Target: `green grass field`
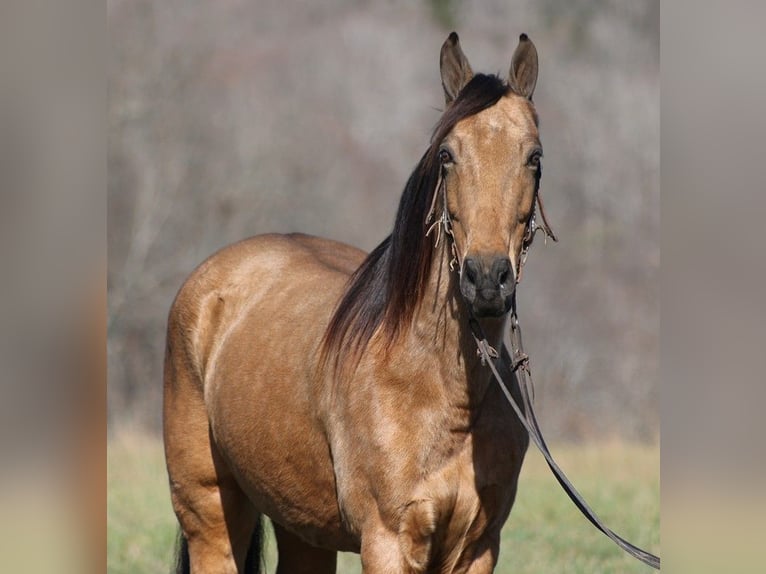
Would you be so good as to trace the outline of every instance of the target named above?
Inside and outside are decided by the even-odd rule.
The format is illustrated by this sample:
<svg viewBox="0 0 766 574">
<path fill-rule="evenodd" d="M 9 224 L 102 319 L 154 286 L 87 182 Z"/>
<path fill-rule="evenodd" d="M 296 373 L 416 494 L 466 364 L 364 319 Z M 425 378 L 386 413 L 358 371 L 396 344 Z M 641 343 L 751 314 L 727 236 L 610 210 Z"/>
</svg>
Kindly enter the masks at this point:
<svg viewBox="0 0 766 574">
<path fill-rule="evenodd" d="M 654 571 L 627 555 L 589 524 L 569 500 L 556 482 L 539 453 L 531 445 L 521 476 L 516 503 L 504 530 L 498 573 L 631 573 Z M 109 442 L 108 463 L 108 572 L 114 574 L 165 573 L 171 570 L 176 532 L 176 521 L 170 506 L 161 440 L 128 433 L 124 433 Z M 563 446 L 551 448 L 560 465 L 599 516 L 615 531 L 635 544 L 654 553 L 659 554 L 659 447 L 628 445 L 616 442 L 599 445 Z M 361 572 L 358 555 L 340 554 L 338 572 L 342 574 Z M 273 537 L 269 531 L 266 553 L 267 572 L 274 572 L 276 564 Z"/>
</svg>

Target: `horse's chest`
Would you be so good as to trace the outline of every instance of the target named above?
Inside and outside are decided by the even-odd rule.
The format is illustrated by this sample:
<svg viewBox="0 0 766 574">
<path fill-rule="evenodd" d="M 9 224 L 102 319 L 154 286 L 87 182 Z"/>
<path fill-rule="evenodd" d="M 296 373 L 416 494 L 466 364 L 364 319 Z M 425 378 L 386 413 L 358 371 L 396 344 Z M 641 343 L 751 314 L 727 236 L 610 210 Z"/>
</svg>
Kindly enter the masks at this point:
<svg viewBox="0 0 766 574">
<path fill-rule="evenodd" d="M 476 546 L 499 538 L 499 532 L 511 509 L 526 442 L 513 419 L 493 402 L 486 405 L 478 419 L 470 423 L 448 408 L 409 412 L 407 417 L 401 417 L 401 410 L 381 408 L 380 402 L 368 401 L 376 406 L 375 416 L 345 427 L 359 429 L 354 435 L 339 432 L 331 438 L 341 511 L 350 529 L 361 537 L 377 536 L 377 532 L 396 537 L 399 556 L 416 572 L 441 565 L 444 571 L 462 571 L 451 567 L 471 555 Z"/>
</svg>

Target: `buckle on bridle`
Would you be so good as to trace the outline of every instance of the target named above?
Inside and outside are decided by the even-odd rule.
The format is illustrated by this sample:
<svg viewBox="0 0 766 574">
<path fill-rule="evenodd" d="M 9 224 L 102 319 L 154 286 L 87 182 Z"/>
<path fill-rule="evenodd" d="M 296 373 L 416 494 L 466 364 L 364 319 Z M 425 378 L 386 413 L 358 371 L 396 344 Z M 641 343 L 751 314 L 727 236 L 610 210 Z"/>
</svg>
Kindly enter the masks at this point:
<svg viewBox="0 0 766 574">
<path fill-rule="evenodd" d="M 536 192 L 535 204 L 533 206 L 533 212 L 528 223 L 522 243 L 519 264 L 519 268 L 516 280 L 516 284 L 520 283 L 524 266 L 531 246 L 538 231 L 542 231 L 544 235 L 544 241 L 547 246 L 548 236 L 555 242 L 559 241 L 549 225 L 546 217 L 542 200 L 539 188 Z M 537 208 L 538 204 L 542 222 L 541 226 L 537 224 Z"/>
</svg>

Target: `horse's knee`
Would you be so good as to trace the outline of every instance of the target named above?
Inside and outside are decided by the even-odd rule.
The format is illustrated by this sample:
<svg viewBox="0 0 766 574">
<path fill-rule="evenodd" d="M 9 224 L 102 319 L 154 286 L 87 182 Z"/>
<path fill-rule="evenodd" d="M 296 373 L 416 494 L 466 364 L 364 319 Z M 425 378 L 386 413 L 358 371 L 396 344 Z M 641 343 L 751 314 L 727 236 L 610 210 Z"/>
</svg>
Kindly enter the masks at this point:
<svg viewBox="0 0 766 574">
<path fill-rule="evenodd" d="M 210 572 L 214 572 L 224 574 L 237 574 L 239 571 L 238 566 L 230 547 L 226 546 L 223 540 L 216 540 L 209 536 L 210 532 L 203 536 L 195 536 L 188 540 L 189 563 L 192 574 Z"/>
<path fill-rule="evenodd" d="M 433 559 L 434 536 L 439 519 L 437 508 L 432 500 L 417 500 L 409 503 L 402 513 L 397 533 L 381 524 L 365 528 L 362 534 L 361 559 L 364 574 L 420 574 L 427 571 Z"/>
<path fill-rule="evenodd" d="M 420 500 L 411 502 L 403 513 L 398 535 L 398 542 L 402 556 L 408 567 L 414 572 L 420 573 L 427 569 L 432 557 L 433 543 L 433 538 L 439 518 L 435 503 L 431 500 Z"/>
<path fill-rule="evenodd" d="M 383 525 L 378 525 L 374 528 L 368 528 L 363 531 L 361 543 L 361 558 L 363 574 L 399 574 L 409 571 L 403 567 L 405 566 L 397 534 L 387 529 Z"/>
</svg>

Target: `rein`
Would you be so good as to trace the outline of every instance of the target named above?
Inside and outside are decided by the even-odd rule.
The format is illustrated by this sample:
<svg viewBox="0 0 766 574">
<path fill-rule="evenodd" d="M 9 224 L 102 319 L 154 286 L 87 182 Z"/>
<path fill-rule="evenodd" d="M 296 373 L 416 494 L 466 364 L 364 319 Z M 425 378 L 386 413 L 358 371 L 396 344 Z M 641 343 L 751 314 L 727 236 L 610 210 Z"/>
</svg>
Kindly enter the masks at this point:
<svg viewBox="0 0 766 574">
<path fill-rule="evenodd" d="M 523 350 L 520 327 L 516 313 L 516 304 L 514 295 L 511 317 L 511 335 L 512 355 L 508 357 L 507 349 L 503 346 L 503 356 L 500 361 L 508 362 L 510 370 L 516 374 L 524 406 L 523 411 L 513 398 L 492 359 L 499 355 L 488 343 L 477 320 L 471 315 L 469 322 L 473 336 L 483 363 L 488 364 L 503 393 L 532 439 L 542 454 L 560 485 L 584 516 L 599 530 L 630 555 L 655 569 L 660 570 L 660 558 L 634 545 L 617 534 L 602 522 L 569 480 L 553 458 L 544 439 L 533 407 L 534 393 L 529 364 L 529 357 Z"/>
<path fill-rule="evenodd" d="M 482 364 L 487 364 L 505 397 L 543 456 L 560 485 L 584 516 L 599 530 L 630 555 L 655 569 L 660 570 L 660 558 L 634 545 L 617 534 L 602 522 L 569 480 L 555 461 L 544 439 L 533 407 L 534 391 L 528 355 L 524 352 L 519 321 L 517 315 L 516 294 L 514 290 L 511 309 L 511 328 L 510 332 L 511 354 L 503 344 L 502 356 L 489 344 L 478 321 L 469 307 L 469 324 Z M 436 228 L 436 247 L 440 241 L 443 233 L 448 236 L 452 255 L 449 266 L 452 272 L 455 265 L 460 272 L 459 256 L 455 242 L 447 204 L 446 187 L 441 170 L 426 223 L 431 224 L 426 233 L 426 237 Z M 536 192 L 536 202 L 540 209 L 543 225 L 537 225 L 534 211 L 531 217 L 523 240 L 516 283 L 520 283 L 523 267 L 536 232 L 542 230 L 546 239 L 550 236 L 553 241 L 557 241 L 546 219 L 539 188 Z M 523 403 L 523 410 L 515 401 L 495 364 L 495 358 L 506 365 L 516 376 Z M 442 194 L 442 214 L 435 221 L 436 199 Z"/>
</svg>

